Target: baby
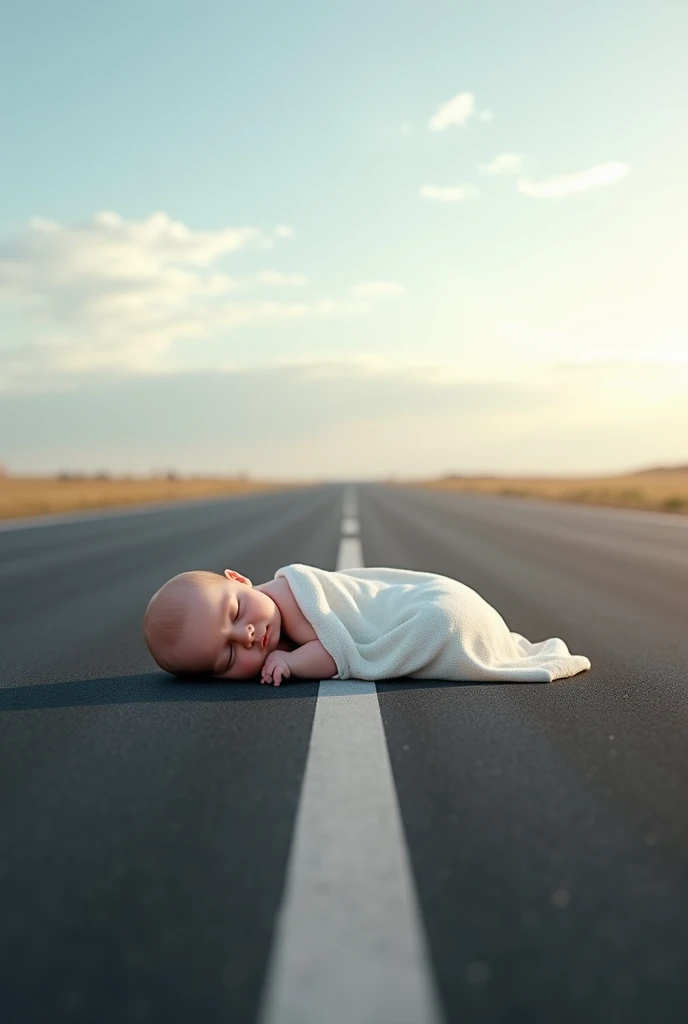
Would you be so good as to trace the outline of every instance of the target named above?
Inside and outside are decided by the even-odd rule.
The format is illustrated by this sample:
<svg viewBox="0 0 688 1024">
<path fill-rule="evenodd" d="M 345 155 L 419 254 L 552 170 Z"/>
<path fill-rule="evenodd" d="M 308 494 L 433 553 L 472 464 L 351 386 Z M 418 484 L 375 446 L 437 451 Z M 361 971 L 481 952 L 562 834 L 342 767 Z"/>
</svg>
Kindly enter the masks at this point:
<svg viewBox="0 0 688 1024">
<path fill-rule="evenodd" d="M 218 679 L 237 680 L 258 677 L 277 686 L 286 678 L 378 680 L 404 678 L 486 682 L 550 682 L 591 668 L 588 657 L 571 654 L 563 640 L 555 637 L 533 643 L 510 628 L 500 614 L 472 588 L 449 576 L 400 568 L 362 567 L 331 571 L 301 563 L 291 563 L 277 570 L 272 580 L 254 587 L 248 578 L 229 568 L 222 575 L 205 571 L 182 572 L 163 585 L 150 600 L 144 616 L 144 634 L 149 651 L 163 669 L 176 674 L 202 673 Z"/>
<path fill-rule="evenodd" d="M 202 673 L 218 679 L 237 680 L 261 677 L 261 681 L 278 685 L 292 674 L 300 678 L 329 679 L 337 673 L 337 665 L 318 639 L 314 630 L 299 608 L 287 579 L 280 577 L 254 587 L 250 579 L 227 568 L 222 575 L 207 571 L 190 571 L 179 574 L 164 584 L 150 599 L 144 617 L 144 635 L 148 650 L 161 668 L 177 675 Z"/>
</svg>

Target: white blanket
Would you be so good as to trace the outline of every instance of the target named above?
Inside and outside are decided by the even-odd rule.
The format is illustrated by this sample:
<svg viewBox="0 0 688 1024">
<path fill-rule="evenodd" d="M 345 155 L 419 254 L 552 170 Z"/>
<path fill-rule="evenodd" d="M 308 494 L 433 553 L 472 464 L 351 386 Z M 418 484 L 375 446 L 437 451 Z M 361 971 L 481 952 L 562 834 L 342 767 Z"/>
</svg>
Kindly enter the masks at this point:
<svg viewBox="0 0 688 1024">
<path fill-rule="evenodd" d="M 379 680 L 402 677 L 464 681 L 545 682 L 572 676 L 591 667 L 588 657 L 571 654 L 562 639 L 553 638 L 533 643 L 509 629 L 500 614 L 473 589 L 447 576 L 401 569 L 374 567 L 329 571 L 296 562 L 278 569 L 274 578 L 285 577 L 302 612 L 337 665 L 337 679 Z"/>
</svg>

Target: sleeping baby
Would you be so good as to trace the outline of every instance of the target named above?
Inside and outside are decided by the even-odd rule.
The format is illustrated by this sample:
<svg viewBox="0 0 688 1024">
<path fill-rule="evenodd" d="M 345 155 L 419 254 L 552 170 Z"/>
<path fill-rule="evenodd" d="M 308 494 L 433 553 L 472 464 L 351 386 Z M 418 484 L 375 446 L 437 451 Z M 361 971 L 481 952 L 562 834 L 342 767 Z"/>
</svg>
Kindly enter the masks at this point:
<svg viewBox="0 0 688 1024">
<path fill-rule="evenodd" d="M 292 674 L 302 678 L 331 678 L 337 670 L 334 660 L 320 642 L 315 631 L 302 612 L 284 575 L 254 587 L 249 578 L 227 568 L 223 575 L 205 571 L 185 571 L 165 583 L 151 598 L 144 617 L 144 635 L 150 653 L 162 668 L 174 674 L 203 673 L 219 679 L 240 680 L 260 676 L 262 681 L 277 684 Z"/>
<path fill-rule="evenodd" d="M 376 680 L 403 678 L 485 682 L 547 682 L 572 676 L 591 667 L 588 657 L 571 654 L 563 640 L 554 637 L 533 643 L 510 629 L 499 613 L 475 591 L 451 577 L 404 569 L 373 567 L 330 571 L 294 562 L 277 570 L 273 579 L 254 587 L 250 579 L 229 568 L 221 575 L 203 570 L 184 572 L 167 581 L 150 599 L 144 617 L 144 636 L 148 649 L 160 668 L 177 675 L 202 674 L 218 679 L 237 680 L 256 678 L 277 685 L 287 678 Z"/>
</svg>

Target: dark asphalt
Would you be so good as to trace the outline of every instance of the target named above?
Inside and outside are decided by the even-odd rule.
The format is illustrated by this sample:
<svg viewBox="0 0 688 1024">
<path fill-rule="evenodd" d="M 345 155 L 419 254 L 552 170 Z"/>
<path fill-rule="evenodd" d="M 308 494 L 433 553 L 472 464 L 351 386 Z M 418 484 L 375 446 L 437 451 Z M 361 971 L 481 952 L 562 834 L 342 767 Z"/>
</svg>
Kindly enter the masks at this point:
<svg viewBox="0 0 688 1024">
<path fill-rule="evenodd" d="M 296 681 L 274 690 L 255 684 L 181 684 L 156 669 L 142 644 L 141 617 L 149 596 L 170 575 L 189 568 L 238 569 L 257 583 L 271 578 L 279 565 L 299 561 L 335 568 L 344 487 L 319 486 L 0 533 L 0 909 L 0 1016 L 4 1022 L 254 1022 L 306 759 L 318 683 Z M 592 660 L 592 671 L 550 684 L 379 683 L 380 702 L 410 855 L 442 1003 L 448 1022 L 657 1022 L 688 1021 L 688 529 L 641 516 L 527 499 L 451 495 L 364 484 L 357 487 L 365 563 L 440 572 L 470 584 L 498 609 L 512 629 L 534 641 L 555 635 Z"/>
</svg>

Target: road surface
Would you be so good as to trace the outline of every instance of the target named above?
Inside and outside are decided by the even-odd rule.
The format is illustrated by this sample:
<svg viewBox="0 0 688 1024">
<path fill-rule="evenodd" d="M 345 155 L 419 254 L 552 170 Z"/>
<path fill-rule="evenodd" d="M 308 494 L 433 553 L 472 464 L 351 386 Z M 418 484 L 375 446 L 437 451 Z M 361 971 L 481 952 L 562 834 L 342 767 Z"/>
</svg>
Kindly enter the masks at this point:
<svg viewBox="0 0 688 1024">
<path fill-rule="evenodd" d="M 0 526 L 0 937 L 0 1014 L 5 1024 L 126 1021 L 288 1024 L 287 1013 L 322 1014 L 320 1024 L 403 1024 L 390 982 L 374 979 L 409 978 L 408 1024 L 447 1022 L 686 1024 L 688 1012 L 688 519 L 677 516 L 350 482 L 260 494 Z M 555 635 L 592 661 L 592 671 L 550 684 L 472 684 L 390 681 L 326 701 L 318 681 L 290 681 L 277 689 L 253 683 L 185 683 L 158 671 L 142 643 L 141 619 L 148 597 L 171 575 L 189 569 L 237 569 L 258 584 L 290 561 L 342 568 L 342 559 L 442 573 L 464 581 L 494 605 L 513 630 L 534 641 Z M 314 940 L 306 920 L 318 892 L 333 895 L 320 958 L 302 955 L 300 970 L 317 963 L 305 987 L 295 974 L 295 953 Z M 366 907 L 368 952 L 357 968 L 336 885 L 350 893 L 349 917 Z M 317 829 L 328 814 L 332 828 L 343 827 L 337 878 L 327 858 L 314 866 L 325 841 Z M 303 991 L 302 1011 L 273 999 L 278 960 L 292 1001 Z M 382 807 L 378 823 L 370 818 L 366 778 Z M 334 990 L 344 971 L 352 1013 Z M 294 872 L 306 887 L 300 901 L 287 884 Z M 361 843 L 374 832 L 380 845 L 361 857 Z M 357 771 L 338 772 L 349 750 Z M 359 747 L 338 749 L 343 734 Z"/>
</svg>

